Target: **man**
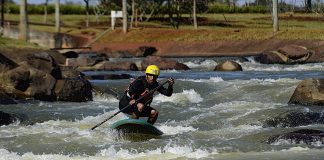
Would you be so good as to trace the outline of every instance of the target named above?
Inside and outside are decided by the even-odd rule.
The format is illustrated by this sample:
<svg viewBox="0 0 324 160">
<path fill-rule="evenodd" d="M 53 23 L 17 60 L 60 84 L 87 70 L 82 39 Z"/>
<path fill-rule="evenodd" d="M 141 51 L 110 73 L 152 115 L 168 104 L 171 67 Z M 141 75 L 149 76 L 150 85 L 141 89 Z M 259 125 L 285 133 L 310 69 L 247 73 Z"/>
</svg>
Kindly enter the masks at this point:
<svg viewBox="0 0 324 160">
<path fill-rule="evenodd" d="M 131 105 L 122 112 L 128 114 L 132 116 L 132 118 L 137 119 L 140 117 L 148 117 L 148 118 L 147 122 L 153 125 L 157 119 L 158 115 L 158 111 L 150 106 L 151 103 L 153 99 L 153 93 L 149 95 L 146 94 L 152 90 L 159 86 L 159 83 L 156 81 L 160 73 L 160 69 L 155 65 L 149 65 L 146 69 L 145 74 L 147 75 L 139 77 L 134 81 L 132 82 L 121 99 L 119 103 L 119 108 L 120 110 L 129 105 Z M 158 89 L 156 90 L 162 94 L 170 97 L 173 93 L 173 89 L 174 79 L 170 78 L 168 80 L 169 85 L 167 89 L 162 86 Z M 145 97 L 135 104 L 135 102 L 139 97 L 143 96 L 146 95 Z"/>
</svg>

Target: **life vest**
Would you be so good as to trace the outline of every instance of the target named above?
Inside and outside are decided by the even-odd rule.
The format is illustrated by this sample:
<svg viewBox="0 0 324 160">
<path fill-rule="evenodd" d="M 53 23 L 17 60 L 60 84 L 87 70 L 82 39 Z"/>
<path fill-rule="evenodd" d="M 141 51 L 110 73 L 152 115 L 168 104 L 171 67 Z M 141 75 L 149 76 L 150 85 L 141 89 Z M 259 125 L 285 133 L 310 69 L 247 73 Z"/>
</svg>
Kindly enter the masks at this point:
<svg viewBox="0 0 324 160">
<path fill-rule="evenodd" d="M 140 79 L 144 85 L 144 89 L 145 88 L 143 92 L 141 93 L 140 94 L 141 97 L 144 96 L 146 97 L 142 98 L 141 103 L 145 104 L 143 105 L 147 105 L 149 106 L 153 99 L 153 94 L 152 94 L 145 96 L 150 90 L 146 81 L 144 80 L 147 80 L 141 77 L 139 77 L 137 78 L 131 82 L 125 91 L 125 93 L 130 99 L 134 99 L 134 96 L 136 95 L 130 95 L 129 93 L 129 89 L 135 82 L 136 81 Z"/>
</svg>

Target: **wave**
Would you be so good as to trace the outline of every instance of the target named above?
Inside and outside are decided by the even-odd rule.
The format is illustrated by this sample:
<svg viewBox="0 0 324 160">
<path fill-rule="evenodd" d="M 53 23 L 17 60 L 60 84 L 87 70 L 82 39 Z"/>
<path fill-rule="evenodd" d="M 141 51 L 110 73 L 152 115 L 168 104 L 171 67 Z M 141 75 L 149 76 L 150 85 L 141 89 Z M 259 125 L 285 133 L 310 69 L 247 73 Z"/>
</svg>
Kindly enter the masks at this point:
<svg viewBox="0 0 324 160">
<path fill-rule="evenodd" d="M 208 79 L 178 79 L 178 80 L 191 82 L 195 82 L 210 83 L 215 83 L 225 81 L 220 77 L 211 77 Z"/>
<path fill-rule="evenodd" d="M 203 99 L 200 94 L 195 91 L 194 89 L 189 89 L 191 90 L 183 90 L 183 92 L 179 93 L 173 93 L 171 97 L 168 97 L 161 94 L 156 95 L 154 98 L 155 102 L 159 103 L 166 102 L 171 102 L 177 104 L 182 104 L 195 103 L 199 103 L 203 101 Z"/>
</svg>

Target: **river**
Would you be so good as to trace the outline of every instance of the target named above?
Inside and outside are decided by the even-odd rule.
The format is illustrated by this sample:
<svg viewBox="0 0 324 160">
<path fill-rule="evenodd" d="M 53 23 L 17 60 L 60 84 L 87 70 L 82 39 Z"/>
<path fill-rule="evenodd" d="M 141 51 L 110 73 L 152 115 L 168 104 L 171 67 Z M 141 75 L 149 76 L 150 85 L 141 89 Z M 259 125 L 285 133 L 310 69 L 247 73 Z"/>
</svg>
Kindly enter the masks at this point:
<svg viewBox="0 0 324 160">
<path fill-rule="evenodd" d="M 244 72 L 216 72 L 212 71 L 221 58 L 180 58 L 179 61 L 184 63 L 190 67 L 192 71 L 178 71 L 172 70 L 162 71 L 159 81 L 163 82 L 167 77 L 174 77 L 176 81 L 174 88 L 174 93 L 170 98 L 156 93 L 152 106 L 159 111 L 159 117 L 155 126 L 164 132 L 163 136 L 146 139 L 134 140 L 118 136 L 116 132 L 108 127 L 116 121 L 126 118 L 124 114 L 119 114 L 94 130 L 89 129 L 118 111 L 118 98 L 112 95 L 96 95 L 93 101 L 84 103 L 62 102 L 49 102 L 33 101 L 16 105 L 0 105 L 0 109 L 5 112 L 14 113 L 23 117 L 28 120 L 5 126 L 0 127 L 0 159 L 7 160 L 39 160 L 49 159 L 56 160 L 74 159 L 78 160 L 123 159 L 238 159 L 242 160 L 259 159 L 292 159 L 296 160 L 313 159 L 324 159 L 324 145 L 320 142 L 309 145 L 305 144 L 294 144 L 286 141 L 270 144 L 264 143 L 269 136 L 305 128 L 324 130 L 324 124 L 314 124 L 303 126 L 280 128 L 282 127 L 263 127 L 265 120 L 288 111 L 301 111 L 306 112 L 314 110 L 323 112 L 324 108 L 298 105 L 289 105 L 288 102 L 296 87 L 304 79 L 314 77 L 324 78 L 324 63 L 320 63 L 296 65 L 271 65 L 259 64 L 249 57 L 247 62 L 236 61 L 242 65 Z M 124 79 L 122 80 L 90 80 L 93 85 L 102 88 L 110 88 L 120 95 L 132 80 Z M 143 75 L 143 72 L 127 72 L 123 71 L 107 72 L 84 72 L 89 75 L 113 73 L 117 74 L 126 73 L 135 76 Z"/>
</svg>

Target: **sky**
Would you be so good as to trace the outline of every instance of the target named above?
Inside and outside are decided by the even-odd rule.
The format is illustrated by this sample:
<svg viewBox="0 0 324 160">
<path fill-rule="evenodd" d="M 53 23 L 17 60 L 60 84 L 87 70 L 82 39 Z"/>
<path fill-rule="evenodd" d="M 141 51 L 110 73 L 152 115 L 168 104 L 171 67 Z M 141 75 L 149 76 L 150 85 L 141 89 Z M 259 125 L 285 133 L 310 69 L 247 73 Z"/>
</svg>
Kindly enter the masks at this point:
<svg viewBox="0 0 324 160">
<path fill-rule="evenodd" d="M 40 4 L 45 2 L 45 0 L 28 0 L 26 1 L 30 4 Z M 78 3 L 84 3 L 84 1 L 82 0 L 60 0 L 61 3 L 65 3 L 66 1 Z M 21 0 L 14 0 L 18 5 L 19 3 L 19 1 Z M 52 3 L 56 0 L 49 0 L 49 3 Z"/>
</svg>

